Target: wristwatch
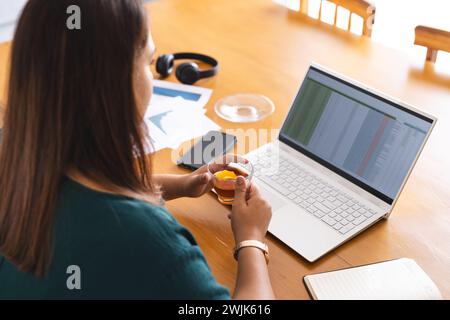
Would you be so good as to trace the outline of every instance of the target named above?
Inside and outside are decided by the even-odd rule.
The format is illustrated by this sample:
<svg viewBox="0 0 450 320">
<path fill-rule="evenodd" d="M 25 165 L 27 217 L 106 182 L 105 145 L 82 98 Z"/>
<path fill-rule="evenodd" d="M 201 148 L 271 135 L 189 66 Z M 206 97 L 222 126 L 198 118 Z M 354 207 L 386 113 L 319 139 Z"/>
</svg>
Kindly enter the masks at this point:
<svg viewBox="0 0 450 320">
<path fill-rule="evenodd" d="M 269 251 L 268 247 L 265 243 L 255 240 L 246 240 L 237 244 L 234 250 L 234 256 L 235 260 L 238 260 L 238 254 L 240 250 L 241 249 L 247 247 L 252 247 L 260 249 L 264 254 L 265 259 L 267 265 L 269 262 Z"/>
</svg>

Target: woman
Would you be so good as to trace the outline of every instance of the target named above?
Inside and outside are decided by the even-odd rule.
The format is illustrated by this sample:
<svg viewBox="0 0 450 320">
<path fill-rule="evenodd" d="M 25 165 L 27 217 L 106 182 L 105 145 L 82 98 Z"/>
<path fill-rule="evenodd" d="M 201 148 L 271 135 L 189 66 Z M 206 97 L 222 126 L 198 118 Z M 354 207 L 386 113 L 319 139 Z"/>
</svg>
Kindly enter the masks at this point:
<svg viewBox="0 0 450 320">
<path fill-rule="evenodd" d="M 8 97 L 0 156 L 0 298 L 65 298 L 154 298 L 229 299 L 229 292 L 215 281 L 200 250 L 191 234 L 176 221 L 161 204 L 161 198 L 168 200 L 183 196 L 198 197 L 211 189 L 211 178 L 204 167 L 188 175 L 152 175 L 150 160 L 145 154 L 145 131 L 141 122 L 152 93 L 152 76 L 149 66 L 153 58 L 154 44 L 147 30 L 147 17 L 140 0 L 29 0 L 18 23 L 13 45 Z M 254 186 L 247 186 L 241 179 L 230 217 L 232 229 L 236 243 L 246 240 L 264 240 L 272 211 Z M 257 248 L 247 247 L 240 250 L 238 256 L 238 273 L 233 298 L 256 299 L 269 299 L 274 297 L 263 252 Z M 70 30 L 66 27 L 67 7 L 74 4 L 81 8 L 81 30 Z"/>
</svg>

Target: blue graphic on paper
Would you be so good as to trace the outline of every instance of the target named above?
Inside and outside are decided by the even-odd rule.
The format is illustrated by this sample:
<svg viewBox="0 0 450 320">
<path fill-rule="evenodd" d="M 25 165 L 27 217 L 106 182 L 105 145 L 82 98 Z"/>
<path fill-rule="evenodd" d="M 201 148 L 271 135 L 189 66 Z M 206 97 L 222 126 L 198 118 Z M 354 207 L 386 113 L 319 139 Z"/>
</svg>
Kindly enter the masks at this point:
<svg viewBox="0 0 450 320">
<path fill-rule="evenodd" d="M 149 122 L 150 121 L 156 126 L 165 134 L 167 134 L 167 133 L 163 128 L 162 123 L 161 123 L 163 118 L 168 114 L 174 111 L 170 110 L 153 116 L 148 118 Z"/>
<path fill-rule="evenodd" d="M 186 100 L 195 101 L 199 101 L 200 97 L 201 99 L 201 94 L 183 91 L 181 90 L 177 90 L 159 87 L 155 86 L 153 89 L 153 93 L 158 95 L 170 97 L 181 97 Z"/>
</svg>

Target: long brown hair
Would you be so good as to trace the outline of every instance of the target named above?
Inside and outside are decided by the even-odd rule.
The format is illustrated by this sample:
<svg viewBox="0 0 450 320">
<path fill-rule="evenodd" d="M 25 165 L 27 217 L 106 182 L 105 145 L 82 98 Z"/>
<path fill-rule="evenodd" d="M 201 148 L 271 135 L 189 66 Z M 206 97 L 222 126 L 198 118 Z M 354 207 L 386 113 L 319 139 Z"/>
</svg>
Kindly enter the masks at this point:
<svg viewBox="0 0 450 320">
<path fill-rule="evenodd" d="M 18 22 L 12 46 L 10 74 L 3 134 L 0 151 L 0 252 L 21 270 L 43 276 L 51 262 L 54 215 L 61 180 L 68 168 L 72 166 L 88 177 L 120 188 L 137 192 L 152 192 L 150 160 L 145 156 L 144 131 L 133 91 L 133 68 L 136 56 L 146 43 L 147 33 L 146 15 L 140 0 L 29 0 Z M 69 30 L 66 23 L 69 16 L 66 12 L 69 5 L 77 5 L 81 10 L 81 29 Z"/>
</svg>

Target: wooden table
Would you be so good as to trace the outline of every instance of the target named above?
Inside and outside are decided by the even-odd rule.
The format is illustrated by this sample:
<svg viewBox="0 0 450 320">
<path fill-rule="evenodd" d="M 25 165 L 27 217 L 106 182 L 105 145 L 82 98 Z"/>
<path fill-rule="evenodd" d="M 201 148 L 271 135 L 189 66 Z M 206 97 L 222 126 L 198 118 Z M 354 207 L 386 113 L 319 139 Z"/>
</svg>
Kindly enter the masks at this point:
<svg viewBox="0 0 450 320">
<path fill-rule="evenodd" d="M 263 129 L 279 128 L 310 62 L 314 61 L 337 71 L 420 108 L 438 117 L 438 122 L 389 220 L 378 224 L 313 264 L 308 262 L 270 235 L 268 241 L 271 252 L 270 273 L 276 296 L 283 299 L 309 299 L 302 281 L 302 275 L 406 256 L 415 259 L 437 284 L 446 299 L 450 297 L 450 73 L 438 73 L 431 64 L 425 64 L 396 51 L 374 43 L 369 39 L 354 36 L 307 18 L 289 16 L 286 10 L 268 0 L 165 0 L 147 4 L 151 17 L 152 32 L 159 52 L 194 51 L 210 54 L 220 60 L 221 68 L 219 75 L 213 79 L 201 81 L 199 85 L 215 89 L 206 114 L 224 128 Z M 233 289 L 237 266 L 231 254 L 233 242 L 227 215 L 229 209 L 219 204 L 211 193 L 199 199 L 180 199 L 167 203 L 168 207 L 178 220 L 192 231 L 199 243 L 218 281 Z M 220 97 L 237 92 L 255 92 L 269 96 L 276 104 L 276 113 L 261 122 L 245 125 L 226 122 L 214 114 L 213 105 Z M 185 172 L 169 161 L 171 150 L 162 150 L 153 157 L 155 172 Z M 9 45 L 1 45 L 0 50 L 0 88 L 4 88 Z"/>
</svg>

